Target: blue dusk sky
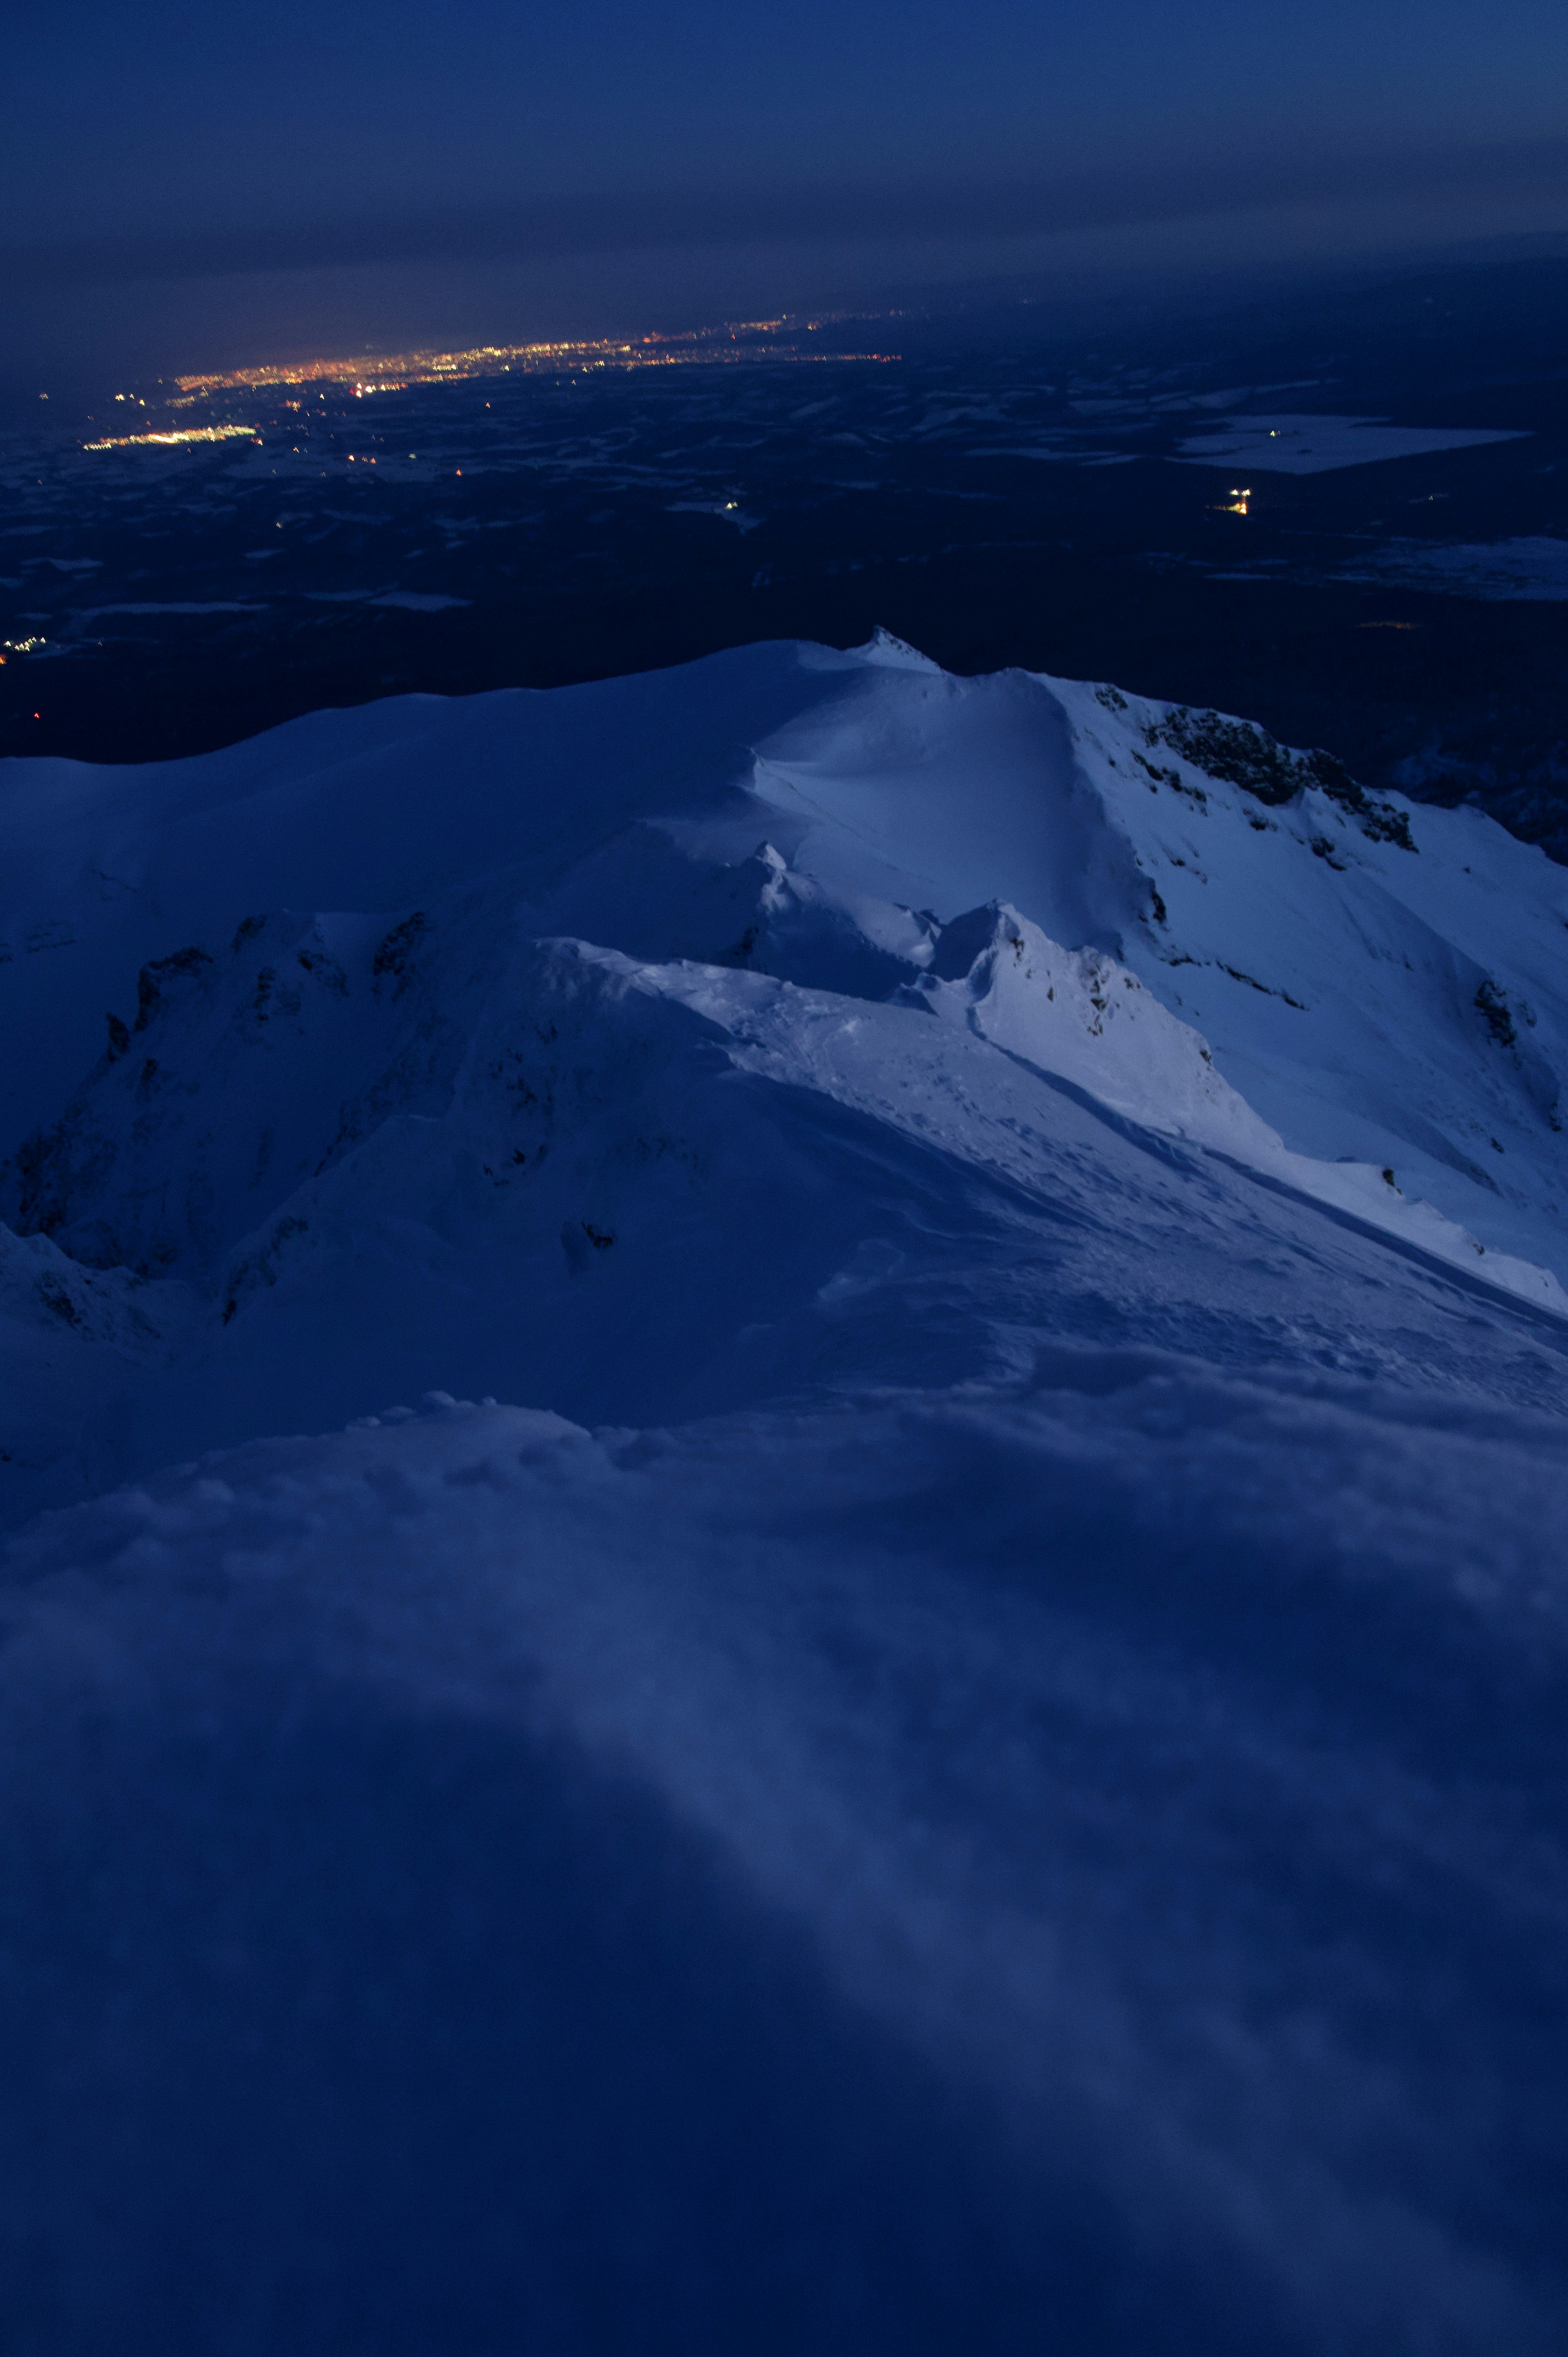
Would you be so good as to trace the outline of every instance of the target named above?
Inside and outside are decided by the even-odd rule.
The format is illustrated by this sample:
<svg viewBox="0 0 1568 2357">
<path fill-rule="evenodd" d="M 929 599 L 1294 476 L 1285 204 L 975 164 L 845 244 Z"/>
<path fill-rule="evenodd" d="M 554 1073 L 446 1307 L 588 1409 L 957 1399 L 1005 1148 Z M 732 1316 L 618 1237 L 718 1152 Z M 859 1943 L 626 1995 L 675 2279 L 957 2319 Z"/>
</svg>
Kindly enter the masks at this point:
<svg viewBox="0 0 1568 2357">
<path fill-rule="evenodd" d="M 261 356 L 316 343 L 630 327 L 1009 272 L 1182 269 L 1399 249 L 1487 235 L 1568 230 L 1568 9 L 1551 0 L 1316 0 L 1311 7 L 1272 0 L 797 0 L 789 9 L 699 0 L 589 0 L 542 8 L 486 0 L 279 3 L 264 12 L 56 0 L 8 24 L 0 270 L 12 370 L 94 355 L 157 365 Z"/>
</svg>

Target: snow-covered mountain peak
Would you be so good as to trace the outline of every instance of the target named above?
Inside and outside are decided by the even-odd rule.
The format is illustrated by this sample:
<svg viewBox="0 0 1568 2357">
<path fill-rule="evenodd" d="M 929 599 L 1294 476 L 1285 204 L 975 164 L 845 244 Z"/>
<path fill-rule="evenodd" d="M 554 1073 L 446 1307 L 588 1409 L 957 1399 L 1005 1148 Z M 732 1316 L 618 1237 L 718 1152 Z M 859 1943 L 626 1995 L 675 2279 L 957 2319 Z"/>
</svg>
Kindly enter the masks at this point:
<svg viewBox="0 0 1568 2357">
<path fill-rule="evenodd" d="M 193 1430 L 154 1417 L 172 1450 L 243 1429 L 285 1303 L 329 1302 L 371 1253 L 381 1297 L 362 1329 L 403 1333 L 428 1386 L 453 1383 L 447 1352 L 482 1319 L 480 1267 L 511 1260 L 537 1307 L 467 1390 L 516 1390 L 590 1413 L 594 1319 L 568 1380 L 550 1303 L 587 1271 L 650 1339 L 661 1316 L 679 1394 L 716 1399 L 742 1329 L 768 1330 L 743 1387 L 810 1383 L 807 1333 L 761 1308 L 783 1297 L 741 1275 L 760 1222 L 803 1304 L 833 1280 L 834 1229 L 817 1184 L 765 1215 L 738 1109 L 762 1079 L 909 1140 L 936 1140 L 984 1184 L 1036 1185 L 1036 1115 L 1000 1111 L 1021 1090 L 1224 1165 L 1551 1310 L 1568 1261 L 1557 1096 L 1568 1033 L 1561 952 L 1568 879 L 1475 815 L 1371 805 L 1321 757 L 1289 754 L 1247 725 L 1021 673 L 967 682 L 883 641 L 857 652 L 770 647 L 603 689 L 398 704 L 295 724 L 252 747 L 145 772 L 10 763 L 0 816 L 12 850 L 0 990 L 17 1114 L 3 1181 L 5 1217 L 90 1268 L 197 1287 L 213 1327 Z M 362 1372 L 317 1338 L 294 1417 L 363 1407 Z M 711 1265 L 677 1311 L 627 1246 L 635 1236 L 679 1268 L 678 1231 Z M 618 1376 L 602 1405 L 648 1413 L 647 1387 Z"/>
</svg>

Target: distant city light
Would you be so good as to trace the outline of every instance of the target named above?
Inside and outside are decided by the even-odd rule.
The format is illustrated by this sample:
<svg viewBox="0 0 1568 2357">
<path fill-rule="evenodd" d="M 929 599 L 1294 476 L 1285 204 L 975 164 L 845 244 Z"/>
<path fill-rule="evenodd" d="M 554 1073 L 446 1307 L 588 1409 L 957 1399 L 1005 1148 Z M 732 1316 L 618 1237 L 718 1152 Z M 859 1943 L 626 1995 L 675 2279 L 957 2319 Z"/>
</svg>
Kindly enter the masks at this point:
<svg viewBox="0 0 1568 2357">
<path fill-rule="evenodd" d="M 106 449 L 152 446 L 166 447 L 220 442 L 238 438 L 259 439 L 258 430 L 254 425 L 226 425 L 144 433 L 123 437 L 112 437 L 82 445 L 85 450 L 98 451 Z"/>
<path fill-rule="evenodd" d="M 829 360 L 886 363 L 899 355 L 877 351 L 834 353 L 799 350 L 772 339 L 797 330 L 817 332 L 821 321 L 799 322 L 788 316 L 671 335 L 650 334 L 632 341 L 606 339 L 570 342 L 545 341 L 506 347 L 484 346 L 452 351 L 421 350 L 381 359 L 369 373 L 362 354 L 352 360 L 323 359 L 177 378 L 179 393 L 190 398 L 220 392 L 331 383 L 359 398 L 405 390 L 408 386 L 512 372 L 552 374 L 768 361 L 818 363 Z"/>
</svg>

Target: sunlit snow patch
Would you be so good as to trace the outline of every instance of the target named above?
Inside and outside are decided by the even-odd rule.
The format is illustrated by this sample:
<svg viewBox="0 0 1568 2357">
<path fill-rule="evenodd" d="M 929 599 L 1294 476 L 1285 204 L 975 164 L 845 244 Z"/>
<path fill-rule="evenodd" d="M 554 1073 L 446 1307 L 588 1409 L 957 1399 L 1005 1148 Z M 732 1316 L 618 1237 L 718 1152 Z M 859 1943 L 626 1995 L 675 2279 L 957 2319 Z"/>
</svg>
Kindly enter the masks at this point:
<svg viewBox="0 0 1568 2357">
<path fill-rule="evenodd" d="M 1422 1200 L 1407 1202 L 1391 1177 L 1371 1165 L 1326 1162 L 1292 1151 L 1215 1070 L 1211 1052 L 1199 1034 L 1167 1012 L 1130 970 L 1096 950 L 1065 951 L 1004 903 L 959 919 L 941 932 L 929 970 L 907 993 L 940 1012 L 959 1016 L 992 1043 L 1080 1089 L 1092 1100 L 1133 1124 L 1218 1151 L 1234 1161 L 1561 1315 L 1568 1316 L 1568 1296 L 1552 1271 L 1484 1247 L 1468 1232 Z"/>
</svg>

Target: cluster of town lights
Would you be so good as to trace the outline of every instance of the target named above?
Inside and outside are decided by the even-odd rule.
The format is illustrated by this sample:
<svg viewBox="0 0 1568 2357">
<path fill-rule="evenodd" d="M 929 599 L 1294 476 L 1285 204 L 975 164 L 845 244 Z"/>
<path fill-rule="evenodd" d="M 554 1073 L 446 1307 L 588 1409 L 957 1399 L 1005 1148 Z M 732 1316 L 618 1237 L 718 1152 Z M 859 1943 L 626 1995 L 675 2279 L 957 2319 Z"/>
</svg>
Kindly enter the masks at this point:
<svg viewBox="0 0 1568 2357">
<path fill-rule="evenodd" d="M 178 392 L 187 396 L 320 382 L 334 384 L 360 397 L 422 384 L 509 373 L 578 373 L 768 359 L 779 361 L 886 361 L 896 356 L 878 352 L 826 354 L 769 340 L 790 329 L 812 334 L 824 323 L 817 318 L 797 321 L 788 316 L 673 335 L 650 334 L 633 340 L 543 341 L 513 346 L 485 346 L 453 351 L 424 350 L 378 358 L 368 366 L 363 354 L 352 360 L 324 359 L 177 378 Z"/>
<path fill-rule="evenodd" d="M 120 437 L 111 437 L 82 445 L 83 449 L 96 451 L 134 447 L 156 446 L 166 447 L 220 442 L 240 438 L 261 440 L 254 425 L 227 425 L 153 432 Z"/>
</svg>

